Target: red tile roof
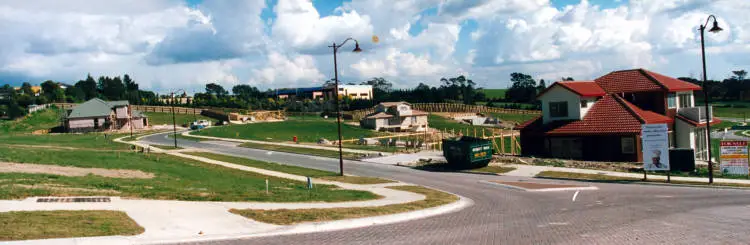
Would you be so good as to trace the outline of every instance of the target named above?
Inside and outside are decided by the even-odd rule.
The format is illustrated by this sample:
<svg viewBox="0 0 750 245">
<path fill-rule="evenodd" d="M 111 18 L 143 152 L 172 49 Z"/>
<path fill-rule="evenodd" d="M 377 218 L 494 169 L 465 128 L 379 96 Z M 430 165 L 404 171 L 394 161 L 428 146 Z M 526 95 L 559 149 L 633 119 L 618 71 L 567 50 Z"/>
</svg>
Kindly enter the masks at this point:
<svg viewBox="0 0 750 245">
<path fill-rule="evenodd" d="M 625 70 L 612 72 L 599 78 L 595 79 L 596 83 L 608 93 L 637 92 L 660 91 L 667 91 L 671 92 L 680 91 L 684 91 L 701 90 L 699 86 L 653 72 L 642 69 L 635 69 L 633 70 Z"/>
<path fill-rule="evenodd" d="M 557 85 L 561 86 L 566 89 L 583 97 L 597 97 L 605 95 L 606 93 L 596 82 L 592 81 L 566 81 L 564 82 L 556 82 L 549 86 L 549 87 L 538 94 L 537 97 L 541 96 L 548 91 Z"/>
<path fill-rule="evenodd" d="M 615 134 L 636 134 L 640 133 L 642 124 L 647 123 L 668 123 L 674 121 L 668 117 L 649 111 L 643 110 L 616 95 L 605 95 L 594 104 L 582 120 L 555 121 L 547 124 L 542 124 L 542 118 L 538 117 L 518 125 L 516 129 L 523 129 L 540 130 L 544 132 L 548 135 L 592 135 Z"/>
</svg>

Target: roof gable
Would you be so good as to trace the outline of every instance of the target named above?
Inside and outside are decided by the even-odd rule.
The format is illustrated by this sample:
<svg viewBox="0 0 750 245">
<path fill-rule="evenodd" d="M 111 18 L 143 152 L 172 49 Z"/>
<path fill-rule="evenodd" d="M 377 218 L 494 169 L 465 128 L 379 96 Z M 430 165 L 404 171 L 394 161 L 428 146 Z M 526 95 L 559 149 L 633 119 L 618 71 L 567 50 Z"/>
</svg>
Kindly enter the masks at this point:
<svg viewBox="0 0 750 245">
<path fill-rule="evenodd" d="M 596 79 L 595 78 L 596 83 L 608 93 L 638 92 L 661 91 L 669 92 L 684 91 L 701 90 L 699 86 L 673 78 L 643 69 L 635 69 L 629 70 L 615 71 Z"/>
<path fill-rule="evenodd" d="M 605 95 L 606 93 L 596 82 L 592 81 L 567 81 L 563 82 L 556 82 L 551 85 L 537 95 L 537 99 L 555 87 L 561 87 L 566 89 L 582 97 L 597 97 Z"/>
<path fill-rule="evenodd" d="M 95 98 L 80 104 L 73 108 L 71 112 L 68 116 L 68 118 L 77 118 L 100 117 L 104 117 L 109 116 L 112 112 L 112 106 L 108 103 L 98 98 Z"/>
</svg>

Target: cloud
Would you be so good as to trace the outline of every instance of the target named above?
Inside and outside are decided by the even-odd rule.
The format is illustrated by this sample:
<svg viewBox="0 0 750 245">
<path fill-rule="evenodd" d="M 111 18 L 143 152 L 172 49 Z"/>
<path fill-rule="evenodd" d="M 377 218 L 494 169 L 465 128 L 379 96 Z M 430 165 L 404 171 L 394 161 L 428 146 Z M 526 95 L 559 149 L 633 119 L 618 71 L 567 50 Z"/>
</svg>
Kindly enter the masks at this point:
<svg viewBox="0 0 750 245">
<path fill-rule="evenodd" d="M 322 84 L 326 77 L 319 71 L 312 56 L 308 55 L 296 55 L 291 58 L 276 52 L 268 53 L 266 67 L 251 70 L 251 79 L 247 82 L 250 84 L 259 85 L 304 86 L 312 86 L 309 84 Z"/>
<path fill-rule="evenodd" d="M 365 58 L 349 66 L 361 77 L 385 77 L 397 81 L 399 86 L 414 85 L 416 81 L 404 78 L 435 78 L 440 77 L 443 73 L 447 71 L 446 67 L 440 64 L 435 64 L 430 62 L 430 56 L 419 56 L 406 52 L 402 52 L 394 48 L 390 48 L 384 54 L 375 55 L 369 58 Z"/>
</svg>

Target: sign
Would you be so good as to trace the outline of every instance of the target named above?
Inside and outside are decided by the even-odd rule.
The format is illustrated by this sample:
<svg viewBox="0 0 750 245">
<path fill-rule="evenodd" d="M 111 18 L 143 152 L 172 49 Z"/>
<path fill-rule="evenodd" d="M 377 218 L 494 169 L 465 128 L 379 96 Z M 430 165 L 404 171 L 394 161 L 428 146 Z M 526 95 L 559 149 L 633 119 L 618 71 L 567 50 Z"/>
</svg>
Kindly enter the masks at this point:
<svg viewBox="0 0 750 245">
<path fill-rule="evenodd" d="M 670 169 L 669 164 L 669 151 L 668 128 L 666 124 L 643 124 L 641 133 L 642 141 L 642 151 L 644 166 L 644 170 L 651 171 L 666 171 Z"/>
<path fill-rule="evenodd" d="M 748 169 L 748 141 L 720 141 L 720 169 L 723 174 L 740 175 L 748 175 L 750 171 Z"/>
</svg>

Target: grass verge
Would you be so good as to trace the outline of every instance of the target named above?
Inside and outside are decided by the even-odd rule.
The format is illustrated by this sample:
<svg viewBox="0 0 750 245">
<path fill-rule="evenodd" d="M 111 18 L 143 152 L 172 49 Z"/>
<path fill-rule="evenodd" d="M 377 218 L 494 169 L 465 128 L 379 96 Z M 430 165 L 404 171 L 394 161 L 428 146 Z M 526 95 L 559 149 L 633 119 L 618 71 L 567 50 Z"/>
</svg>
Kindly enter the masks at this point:
<svg viewBox="0 0 750 245">
<path fill-rule="evenodd" d="M 594 174 L 573 173 L 556 171 L 542 171 L 534 177 L 543 178 L 563 179 L 572 180 L 578 180 L 600 182 L 630 183 L 641 182 L 647 182 L 664 183 L 665 180 L 648 179 L 645 181 L 640 178 L 635 178 L 625 177 Z M 709 184 L 705 182 L 683 181 L 671 180 L 671 184 L 699 185 L 697 186 L 717 186 L 740 187 L 750 187 L 750 184 L 726 183 L 717 183 Z"/>
<path fill-rule="evenodd" d="M 203 152 L 185 152 L 184 154 L 208 158 L 214 160 L 232 163 L 243 165 L 251 167 L 292 174 L 296 175 L 305 176 L 322 179 L 347 183 L 358 184 L 373 184 L 390 183 L 395 181 L 372 177 L 346 176 L 338 176 L 338 173 L 289 165 L 285 165 L 276 163 L 264 162 L 245 158 L 229 156 L 218 154 Z"/>
<path fill-rule="evenodd" d="M 219 201 L 307 202 L 312 201 L 333 202 L 377 199 L 377 195 L 365 191 L 343 190 L 331 185 L 318 185 L 310 194 L 304 182 L 273 177 L 251 172 L 243 171 L 164 154 L 144 154 L 132 152 L 115 152 L 88 150 L 74 150 L 30 149 L 6 147 L 0 147 L 0 161 L 19 163 L 30 163 L 91 168 L 137 170 L 154 174 L 153 178 L 142 179 L 128 178 L 110 178 L 96 175 L 78 176 L 60 176 L 53 173 L 41 174 L 10 172 L 0 173 L 0 199 L 18 199 L 34 196 L 68 196 L 113 195 L 125 197 L 166 200 Z M 270 184 L 270 193 L 266 194 L 266 178 Z"/>
<path fill-rule="evenodd" d="M 253 143 L 248 142 L 240 145 L 242 147 L 274 151 L 291 153 L 309 155 L 324 157 L 333 158 L 339 158 L 339 154 L 338 149 L 332 148 L 330 150 L 318 149 L 314 149 L 299 147 L 295 147 L 274 145 Z M 352 153 L 348 152 L 343 152 L 343 158 L 352 160 L 361 158 L 361 154 Z"/>
<path fill-rule="evenodd" d="M 332 140 L 338 138 L 336 123 L 335 119 L 311 118 L 302 119 L 293 117 L 286 121 L 280 122 L 268 122 L 245 124 L 232 125 L 209 128 L 193 133 L 199 135 L 227 138 L 232 138 L 280 142 L 291 141 L 296 136 L 300 142 L 306 142 L 315 143 L 321 138 Z M 341 128 L 342 138 L 347 139 L 383 135 L 382 133 L 347 124 L 342 124 Z"/>
<path fill-rule="evenodd" d="M 0 241 L 60 238 L 102 236 L 125 235 L 123 236 L 136 235 L 144 232 L 144 229 L 141 227 L 123 212 L 117 211 L 25 211 L 21 212 L 6 212 L 0 213 L 0 226 L 5 228 L 0 229 Z"/>
<path fill-rule="evenodd" d="M 345 208 L 315 209 L 297 209 L 291 210 L 287 209 L 273 210 L 233 209 L 230 212 L 261 222 L 282 225 L 288 225 L 306 222 L 316 222 L 349 219 L 393 214 L 412 211 L 434 207 L 454 202 L 458 200 L 457 196 L 447 193 L 419 186 L 397 186 L 388 188 L 421 194 L 427 197 L 423 200 L 400 204 L 395 204 L 377 207 Z"/>
</svg>

